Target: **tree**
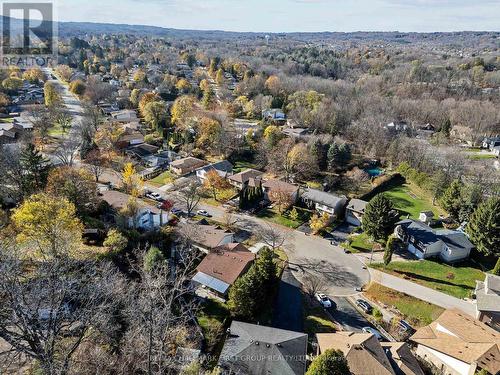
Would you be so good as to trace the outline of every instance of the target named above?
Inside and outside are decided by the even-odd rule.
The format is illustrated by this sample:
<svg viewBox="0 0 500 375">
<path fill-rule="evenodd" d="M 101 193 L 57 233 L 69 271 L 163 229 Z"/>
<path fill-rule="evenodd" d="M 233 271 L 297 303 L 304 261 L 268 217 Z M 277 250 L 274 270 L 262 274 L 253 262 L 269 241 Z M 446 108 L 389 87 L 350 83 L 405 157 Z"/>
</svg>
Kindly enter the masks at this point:
<svg viewBox="0 0 500 375">
<path fill-rule="evenodd" d="M 26 264 L 9 254 L 2 253 L 2 262 L 0 262 L 0 293 L 2 300 L 0 307 L 0 336 L 8 345 L 8 349 L 0 352 L 0 368 L 5 367 L 5 371 L 10 373 L 9 368 L 10 364 L 26 365 L 25 360 L 36 362 L 40 369 L 40 373 L 54 375 L 66 375 L 70 372 L 75 354 L 91 335 L 97 332 L 109 333 L 115 324 L 115 313 L 123 300 L 121 287 L 123 281 L 114 267 L 107 263 L 82 262 L 66 258 L 57 258 L 30 266 L 29 275 L 26 271 Z"/>
<path fill-rule="evenodd" d="M 320 217 L 318 214 L 313 214 L 311 218 L 310 219 L 310 228 L 312 229 L 313 233 L 313 234 L 317 234 L 327 227 L 331 220 L 329 215 L 327 213 L 323 213 Z"/>
<path fill-rule="evenodd" d="M 253 265 L 247 273 L 236 280 L 229 290 L 229 294 L 228 305 L 231 311 L 232 315 L 239 318 L 252 319 L 260 305 L 260 293 L 262 293 L 261 284 L 259 277 L 254 266 Z"/>
<path fill-rule="evenodd" d="M 55 198 L 61 197 L 65 198 L 76 207 L 77 213 L 81 216 L 87 213 L 94 211 L 97 207 L 99 200 L 97 186 L 89 172 L 83 169 L 77 169 L 66 166 L 54 169 L 49 174 L 46 191 Z"/>
<path fill-rule="evenodd" d="M 56 74 L 64 81 L 69 83 L 73 74 L 73 70 L 67 65 L 62 64 L 58 64 L 56 68 L 55 69 Z"/>
<path fill-rule="evenodd" d="M 167 107 L 165 102 L 161 101 L 154 101 L 146 104 L 142 112 L 145 121 L 150 125 L 152 129 L 158 130 L 162 130 L 162 124 L 166 123 L 167 113 Z"/>
<path fill-rule="evenodd" d="M 20 158 L 20 165 L 23 171 L 21 179 L 22 183 L 21 189 L 23 193 L 23 196 L 28 196 L 41 190 L 46 186 L 48 176 L 50 168 L 49 161 L 36 149 L 34 145 L 30 143 L 21 153 Z"/>
<path fill-rule="evenodd" d="M 283 138 L 283 134 L 279 128 L 277 126 L 273 125 L 268 125 L 264 131 L 263 136 L 267 143 L 270 148 L 275 147 L 278 142 Z"/>
<path fill-rule="evenodd" d="M 123 170 L 122 175 L 122 181 L 123 187 L 126 193 L 137 197 L 142 189 L 143 182 L 142 178 L 138 175 L 132 163 L 126 163 Z"/>
<path fill-rule="evenodd" d="M 66 136 L 59 145 L 56 149 L 54 154 L 60 161 L 63 165 L 72 167 L 81 145 L 81 141 L 78 132 L 72 132 Z"/>
<path fill-rule="evenodd" d="M 293 200 L 290 192 L 288 191 L 283 190 L 279 188 L 277 188 L 270 191 L 269 190 L 268 196 L 269 194 L 269 199 L 276 205 L 280 214 L 280 215 L 293 204 Z"/>
<path fill-rule="evenodd" d="M 171 113 L 171 120 L 172 124 L 181 129 L 184 127 L 186 118 L 188 117 L 188 115 L 192 110 L 194 106 L 195 102 L 194 98 L 190 96 L 182 96 L 177 98 L 172 106 Z"/>
<path fill-rule="evenodd" d="M 230 187 L 228 181 L 221 176 L 219 174 L 215 169 L 212 169 L 206 173 L 206 177 L 204 183 L 205 188 L 211 191 L 213 197 L 217 202 L 217 193 L 222 190 L 226 189 Z"/>
<path fill-rule="evenodd" d="M 153 272 L 157 267 L 165 263 L 166 259 L 164 255 L 159 248 L 155 246 L 151 246 L 144 257 L 144 266 L 147 272 Z"/>
<path fill-rule="evenodd" d="M 93 175 L 95 179 L 95 182 L 98 182 L 100 177 L 103 173 L 108 164 L 108 159 L 103 156 L 97 148 L 89 152 L 86 157 L 85 161 L 89 170 Z"/>
<path fill-rule="evenodd" d="M 112 253 L 117 254 L 121 252 L 126 248 L 128 244 L 128 240 L 118 229 L 112 228 L 108 233 L 103 245 L 107 247 Z"/>
<path fill-rule="evenodd" d="M 442 206 L 450 215 L 454 220 L 458 220 L 462 202 L 461 201 L 461 196 L 463 187 L 463 183 L 459 179 L 455 179 L 448 188 L 444 191 L 442 196 L 440 202 Z"/>
<path fill-rule="evenodd" d="M 181 199 L 186 206 L 188 217 L 195 210 L 201 198 L 200 191 L 200 185 L 193 182 L 183 189 L 179 191 Z"/>
<path fill-rule="evenodd" d="M 44 91 L 45 105 L 50 108 L 60 103 L 61 99 L 59 94 L 54 85 L 50 82 L 46 82 L 44 86 Z"/>
<path fill-rule="evenodd" d="M 500 257 L 499 257 L 496 262 L 495 266 L 492 271 L 491 273 L 494 275 L 499 276 L 500 276 Z"/>
<path fill-rule="evenodd" d="M 17 77 L 9 77 L 2 81 L 2 87 L 7 91 L 11 93 L 15 93 L 20 90 L 23 84 L 23 80 Z"/>
<path fill-rule="evenodd" d="M 268 247 L 264 247 L 258 252 L 258 257 L 255 263 L 256 271 L 258 276 L 261 280 L 264 290 L 268 290 L 273 286 L 277 279 L 277 266 L 274 260 L 275 255 L 274 251 Z"/>
<path fill-rule="evenodd" d="M 324 291 L 325 287 L 327 286 L 324 278 L 314 274 L 307 274 L 304 278 L 302 284 L 305 291 L 311 298 L 314 298 L 315 294 Z"/>
<path fill-rule="evenodd" d="M 257 237 L 259 241 L 267 245 L 273 251 L 283 246 L 287 238 L 291 239 L 289 238 L 294 234 L 281 232 L 283 231 L 275 227 L 270 224 L 265 224 L 267 225 L 261 227 L 257 233 Z"/>
<path fill-rule="evenodd" d="M 212 88 L 210 87 L 207 88 L 207 89 L 203 91 L 203 95 L 202 102 L 203 108 L 207 109 L 208 110 L 213 108 L 214 104 L 215 94 Z"/>
<path fill-rule="evenodd" d="M 43 72 L 38 68 L 32 68 L 28 69 L 24 72 L 22 77 L 24 80 L 28 80 L 30 83 L 34 83 L 43 82 L 45 79 Z"/>
<path fill-rule="evenodd" d="M 83 81 L 82 81 L 78 79 L 73 81 L 72 81 L 69 86 L 69 91 L 78 96 L 83 96 L 86 90 L 86 86 Z"/>
<path fill-rule="evenodd" d="M 362 225 L 364 231 L 374 240 L 385 240 L 392 230 L 394 222 L 396 218 L 394 212 L 394 207 L 392 202 L 386 195 L 381 193 L 376 195 L 367 205 L 366 207 Z"/>
<path fill-rule="evenodd" d="M 486 201 L 478 206 L 478 207 L 471 216 L 468 224 L 466 228 L 466 232 L 469 236 L 472 243 L 476 246 L 477 250 L 485 254 L 490 255 L 500 256 L 500 198 L 496 197 L 491 197 Z"/>
<path fill-rule="evenodd" d="M 347 361 L 343 354 L 340 350 L 326 349 L 322 354 L 315 358 L 307 370 L 306 375 L 347 375 L 351 374 Z"/>
<path fill-rule="evenodd" d="M 338 164 L 340 157 L 340 151 L 339 147 L 336 143 L 332 143 L 329 148 L 327 153 L 328 167 L 329 170 L 333 170 Z"/>
<path fill-rule="evenodd" d="M 199 135 L 196 143 L 198 147 L 202 148 L 208 151 L 216 151 L 218 148 L 219 142 L 223 134 L 223 129 L 221 123 L 217 120 L 205 117 L 200 120 L 198 127 L 198 131 Z"/>
<path fill-rule="evenodd" d="M 16 242 L 27 250 L 27 254 L 43 258 L 59 257 L 74 253 L 80 249 L 82 244 L 82 238 L 83 226 L 80 221 L 76 216 L 76 207 L 66 199 L 60 197 L 54 198 L 46 194 L 41 193 L 32 196 L 28 199 L 24 201 L 22 205 L 14 211 L 11 218 L 16 232 Z"/>
<path fill-rule="evenodd" d="M 124 218 L 124 223 L 123 223 L 125 227 L 129 227 L 130 223 L 132 223 L 132 227 L 134 230 L 137 226 L 137 222 L 138 216 L 140 209 L 140 205 L 138 200 L 136 196 L 132 195 L 129 198 L 125 206 L 120 211 L 120 215 Z"/>
<path fill-rule="evenodd" d="M 388 266 L 392 259 L 393 254 L 396 249 L 396 245 L 398 240 L 394 235 L 392 235 L 388 237 L 388 239 L 386 245 L 383 259 L 385 267 L 386 266 Z"/>
</svg>

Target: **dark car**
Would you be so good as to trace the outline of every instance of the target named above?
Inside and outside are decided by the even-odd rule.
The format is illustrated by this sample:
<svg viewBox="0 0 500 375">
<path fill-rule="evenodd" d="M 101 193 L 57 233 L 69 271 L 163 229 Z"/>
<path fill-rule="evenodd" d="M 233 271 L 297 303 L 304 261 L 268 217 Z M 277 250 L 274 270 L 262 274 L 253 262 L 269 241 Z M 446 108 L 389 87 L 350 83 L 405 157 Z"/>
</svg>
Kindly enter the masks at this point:
<svg viewBox="0 0 500 375">
<path fill-rule="evenodd" d="M 359 299 L 356 301 L 356 305 L 360 307 L 365 313 L 369 314 L 371 313 L 373 309 L 371 305 L 367 302 L 361 299 Z"/>
<path fill-rule="evenodd" d="M 402 331 L 409 332 L 413 332 L 415 331 L 413 327 L 407 322 L 405 320 L 401 320 L 398 322 L 398 326 Z"/>
</svg>

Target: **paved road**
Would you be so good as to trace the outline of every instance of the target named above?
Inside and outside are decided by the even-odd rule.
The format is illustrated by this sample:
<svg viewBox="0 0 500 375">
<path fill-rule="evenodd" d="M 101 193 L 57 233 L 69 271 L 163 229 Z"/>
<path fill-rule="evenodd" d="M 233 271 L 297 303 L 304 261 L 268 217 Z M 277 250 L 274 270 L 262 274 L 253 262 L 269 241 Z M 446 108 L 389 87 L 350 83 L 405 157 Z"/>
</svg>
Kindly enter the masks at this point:
<svg viewBox="0 0 500 375">
<path fill-rule="evenodd" d="M 377 282 L 384 286 L 391 288 L 417 298 L 447 309 L 456 308 L 471 316 L 475 317 L 475 305 L 471 302 L 466 301 L 440 292 L 400 278 L 374 269 L 370 269 L 372 280 Z"/>
<path fill-rule="evenodd" d="M 290 270 L 286 269 L 283 274 L 279 287 L 278 296 L 275 305 L 272 326 L 276 328 L 284 329 L 293 331 L 302 332 L 303 330 L 303 317 L 301 287 L 300 282 L 295 278 Z"/>
<path fill-rule="evenodd" d="M 341 325 L 345 331 L 349 331 L 360 332 L 362 328 L 367 326 L 372 327 L 372 324 L 365 319 L 362 314 L 357 311 L 349 302 L 347 298 L 341 297 L 335 297 L 331 299 L 336 303 L 336 308 L 328 310 L 333 319 Z"/>
</svg>

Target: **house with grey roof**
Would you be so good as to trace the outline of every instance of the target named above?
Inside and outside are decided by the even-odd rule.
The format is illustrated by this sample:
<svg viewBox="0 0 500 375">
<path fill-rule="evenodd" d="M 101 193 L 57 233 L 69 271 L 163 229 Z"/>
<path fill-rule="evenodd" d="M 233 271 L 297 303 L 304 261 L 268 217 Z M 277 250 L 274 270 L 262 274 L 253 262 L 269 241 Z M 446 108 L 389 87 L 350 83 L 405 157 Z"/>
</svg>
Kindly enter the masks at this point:
<svg viewBox="0 0 500 375">
<path fill-rule="evenodd" d="M 475 291 L 476 301 L 476 318 L 491 327 L 500 332 L 500 276 L 487 273 L 484 281 L 476 281 L 476 287 Z"/>
<path fill-rule="evenodd" d="M 395 229 L 394 234 L 406 244 L 408 251 L 420 259 L 425 259 L 434 257 L 438 257 L 448 263 L 452 263 L 463 260 L 468 258 L 470 253 L 474 246 L 463 232 L 452 230 L 434 230 L 426 224 L 422 222 L 410 219 L 406 219 L 397 223 Z"/>
<path fill-rule="evenodd" d="M 325 213 L 332 217 L 340 218 L 344 216 L 344 211 L 348 201 L 345 196 L 337 196 L 337 195 L 310 188 L 306 188 L 304 192 L 301 195 L 301 199 L 308 207 L 317 211 L 321 214 Z"/>
<path fill-rule="evenodd" d="M 360 199 L 351 199 L 347 205 L 346 210 L 345 219 L 348 224 L 355 226 L 362 226 L 362 218 L 365 212 L 366 206 L 369 203 Z"/>
<path fill-rule="evenodd" d="M 306 369 L 307 334 L 236 321 L 233 321 L 228 331 L 224 346 L 220 356 L 218 365 L 224 374 L 237 374 L 260 375 L 265 374 L 298 375 L 304 374 Z"/>
<path fill-rule="evenodd" d="M 223 178 L 227 178 L 233 174 L 233 166 L 230 162 L 226 160 L 221 161 L 204 166 L 196 170 L 196 175 L 200 182 L 204 182 L 206 178 L 208 172 L 213 170 L 217 172 L 219 176 Z"/>
</svg>

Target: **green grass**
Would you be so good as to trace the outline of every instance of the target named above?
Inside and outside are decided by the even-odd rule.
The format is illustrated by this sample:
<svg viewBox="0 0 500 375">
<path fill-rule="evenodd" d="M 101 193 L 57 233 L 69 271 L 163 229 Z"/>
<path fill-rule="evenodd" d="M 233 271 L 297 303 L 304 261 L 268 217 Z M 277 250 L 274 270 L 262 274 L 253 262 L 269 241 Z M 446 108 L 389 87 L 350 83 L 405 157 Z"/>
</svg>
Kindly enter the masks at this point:
<svg viewBox="0 0 500 375">
<path fill-rule="evenodd" d="M 257 216 L 258 217 L 280 225 L 295 229 L 301 225 L 300 221 L 293 220 L 287 217 L 280 214 L 276 208 L 266 208 L 258 213 Z"/>
<path fill-rule="evenodd" d="M 482 153 L 484 154 L 472 154 L 467 156 L 469 159 L 474 160 L 478 160 L 493 159 L 497 157 L 493 154 L 486 154 Z"/>
<path fill-rule="evenodd" d="M 233 167 L 233 171 L 235 174 L 247 169 L 254 169 L 256 168 L 256 164 L 251 162 L 242 160 L 243 161 L 237 161 L 235 162 Z"/>
<path fill-rule="evenodd" d="M 430 211 L 434 212 L 436 218 L 445 211 L 436 206 L 432 205 L 432 200 L 427 197 L 424 192 L 411 184 L 405 184 L 403 185 L 395 186 L 390 188 L 384 192 L 392 201 L 397 209 L 405 216 L 409 214 L 411 218 L 418 219 L 420 211 Z"/>
<path fill-rule="evenodd" d="M 173 182 L 175 181 L 175 178 L 170 171 L 165 171 L 156 177 L 148 181 L 151 184 L 159 187 Z"/>
<path fill-rule="evenodd" d="M 303 299 L 304 325 L 304 331 L 308 333 L 309 337 L 314 337 L 314 333 L 331 333 L 336 332 L 337 328 L 336 324 L 332 322 L 327 314 L 321 306 L 312 305 L 309 301 L 309 297 L 303 296 L 302 301 Z"/>
<path fill-rule="evenodd" d="M 448 265 L 429 260 L 423 260 L 419 261 L 397 262 L 390 263 L 385 269 L 383 263 L 373 264 L 372 267 L 380 270 L 412 281 L 422 285 L 459 298 L 470 297 L 471 292 L 475 289 L 476 280 L 484 280 L 485 275 L 481 270 L 467 266 L 461 266 L 457 265 L 453 267 Z"/>
<path fill-rule="evenodd" d="M 58 125 L 56 125 L 49 129 L 48 134 L 49 136 L 54 138 L 58 138 L 62 137 L 68 133 L 70 129 L 70 126 L 66 131 L 66 132 Z"/>
<path fill-rule="evenodd" d="M 370 239 L 368 235 L 365 233 L 360 233 L 362 234 L 358 234 L 352 235 L 350 237 L 351 241 L 349 245 L 345 247 L 347 248 L 347 249 L 354 253 L 361 252 L 371 252 L 374 244 L 374 241 Z"/>
<path fill-rule="evenodd" d="M 445 309 L 408 295 L 383 286 L 376 283 L 371 283 L 368 288 L 364 293 L 367 296 L 371 299 L 387 305 L 396 307 L 399 311 L 404 319 L 408 321 L 413 326 L 418 328 L 429 324 L 436 319 Z"/>
<path fill-rule="evenodd" d="M 226 304 L 212 299 L 207 299 L 198 313 L 197 319 L 202 329 L 206 329 L 209 325 L 216 321 L 223 323 L 230 315 L 229 309 Z"/>
</svg>

